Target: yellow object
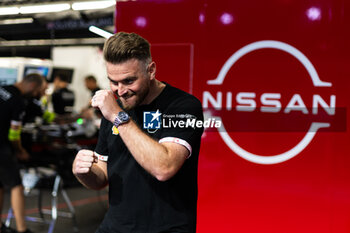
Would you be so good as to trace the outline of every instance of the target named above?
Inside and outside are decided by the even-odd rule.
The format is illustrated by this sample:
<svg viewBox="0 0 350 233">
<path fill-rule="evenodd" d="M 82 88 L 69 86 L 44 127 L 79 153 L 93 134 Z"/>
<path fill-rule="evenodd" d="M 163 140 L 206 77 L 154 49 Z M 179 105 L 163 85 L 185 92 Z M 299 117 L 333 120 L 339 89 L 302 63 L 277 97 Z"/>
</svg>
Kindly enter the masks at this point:
<svg viewBox="0 0 350 233">
<path fill-rule="evenodd" d="M 20 140 L 21 133 L 21 129 L 15 129 L 17 130 L 10 128 L 9 131 L 8 137 L 9 141 L 15 141 Z"/>
<path fill-rule="evenodd" d="M 113 126 L 112 129 L 113 136 L 114 135 L 118 135 L 119 133 L 119 129 L 118 131 L 117 127 Z"/>
<path fill-rule="evenodd" d="M 48 123 L 50 123 L 55 119 L 56 115 L 55 113 L 51 112 L 50 112 L 46 110 L 43 115 L 44 122 L 45 121 Z"/>
<path fill-rule="evenodd" d="M 41 101 L 43 107 L 44 105 L 44 108 L 47 108 L 48 102 L 47 96 L 43 96 L 42 98 L 41 96 Z"/>
</svg>

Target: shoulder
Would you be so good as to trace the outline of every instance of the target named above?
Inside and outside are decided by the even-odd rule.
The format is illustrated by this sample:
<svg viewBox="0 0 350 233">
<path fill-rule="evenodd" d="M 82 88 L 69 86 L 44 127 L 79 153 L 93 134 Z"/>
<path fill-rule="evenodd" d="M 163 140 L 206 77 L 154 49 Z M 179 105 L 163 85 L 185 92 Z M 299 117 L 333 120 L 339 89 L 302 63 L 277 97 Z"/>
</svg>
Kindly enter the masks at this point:
<svg viewBox="0 0 350 233">
<path fill-rule="evenodd" d="M 7 86 L 3 87 L 0 87 L 0 99 L 2 103 L 5 103 L 2 107 L 4 111 L 9 111 L 9 113 L 14 114 L 21 114 L 24 112 L 26 105 L 25 106 L 25 101 L 20 92 L 16 87 L 12 86 Z"/>
<path fill-rule="evenodd" d="M 64 90 L 65 92 L 74 93 L 73 90 L 66 88 Z"/>
<path fill-rule="evenodd" d="M 167 84 L 166 88 L 165 92 L 166 91 L 165 95 L 163 98 L 168 100 L 172 104 L 177 105 L 181 104 L 181 105 L 197 107 L 201 107 L 201 103 L 198 98 L 182 90 Z"/>
<path fill-rule="evenodd" d="M 13 94 L 12 93 L 10 89 L 9 91 L 9 86 L 5 86 L 1 87 L 0 85 L 0 100 L 5 101 L 6 101 L 10 100 L 13 96 Z"/>
<path fill-rule="evenodd" d="M 166 87 L 168 88 L 166 95 L 163 96 L 166 105 L 167 106 L 162 109 L 164 114 L 174 116 L 193 116 L 199 119 L 203 119 L 203 111 L 201 102 L 194 96 L 179 89 L 171 86 L 170 85 Z"/>
<path fill-rule="evenodd" d="M 1 92 L 1 96 L 5 101 L 7 100 L 18 103 L 22 103 L 23 101 L 23 99 L 19 90 L 14 86 L 2 86 L 4 87 L 0 87 Z"/>
<path fill-rule="evenodd" d="M 4 86 L 0 87 L 0 88 L 3 92 L 7 92 L 8 93 L 12 95 L 10 96 L 20 96 L 20 92 L 15 86 L 11 85 L 12 86 Z"/>
<path fill-rule="evenodd" d="M 60 94 L 61 93 L 61 89 L 57 89 L 53 91 L 55 92 L 52 93 L 52 96 L 56 96 Z"/>
</svg>

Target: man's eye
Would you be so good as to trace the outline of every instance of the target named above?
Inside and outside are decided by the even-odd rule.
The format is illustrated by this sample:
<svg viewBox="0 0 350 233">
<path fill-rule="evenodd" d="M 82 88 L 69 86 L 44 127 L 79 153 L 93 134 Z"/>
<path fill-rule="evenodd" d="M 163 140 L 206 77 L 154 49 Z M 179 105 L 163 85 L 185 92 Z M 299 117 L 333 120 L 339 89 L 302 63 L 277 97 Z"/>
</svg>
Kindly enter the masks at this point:
<svg viewBox="0 0 350 233">
<path fill-rule="evenodd" d="M 133 80 L 125 80 L 125 82 L 124 80 L 125 84 L 132 84 L 133 82 Z"/>
</svg>

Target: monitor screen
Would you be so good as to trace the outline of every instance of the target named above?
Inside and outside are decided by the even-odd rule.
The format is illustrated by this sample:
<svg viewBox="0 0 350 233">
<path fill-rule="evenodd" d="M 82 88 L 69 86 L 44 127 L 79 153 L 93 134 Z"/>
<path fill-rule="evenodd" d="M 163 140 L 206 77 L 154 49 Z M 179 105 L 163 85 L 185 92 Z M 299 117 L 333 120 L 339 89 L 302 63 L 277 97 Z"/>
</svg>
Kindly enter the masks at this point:
<svg viewBox="0 0 350 233">
<path fill-rule="evenodd" d="M 55 77 L 57 76 L 61 76 L 62 77 L 70 83 L 72 82 L 72 81 L 74 70 L 70 68 L 64 68 L 54 67 L 52 71 L 52 73 L 49 79 L 48 80 L 49 82 L 53 82 Z"/>
<path fill-rule="evenodd" d="M 16 83 L 17 79 L 18 70 L 15 68 L 6 68 L 0 67 L 0 86 L 8 85 L 12 85 L 12 84 Z"/>
<path fill-rule="evenodd" d="M 49 67 L 39 66 L 25 66 L 24 69 L 23 77 L 29 74 L 36 73 L 40 74 L 45 77 L 48 78 L 49 72 Z"/>
</svg>

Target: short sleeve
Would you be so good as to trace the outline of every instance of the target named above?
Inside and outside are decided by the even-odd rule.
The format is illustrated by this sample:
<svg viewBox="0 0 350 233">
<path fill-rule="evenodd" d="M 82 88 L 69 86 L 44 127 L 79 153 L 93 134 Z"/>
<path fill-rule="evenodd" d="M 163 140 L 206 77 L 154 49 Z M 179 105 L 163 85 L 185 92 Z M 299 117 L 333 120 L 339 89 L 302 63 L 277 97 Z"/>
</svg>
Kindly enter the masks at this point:
<svg viewBox="0 0 350 233">
<path fill-rule="evenodd" d="M 108 121 L 104 118 L 102 118 L 99 135 L 97 144 L 95 148 L 95 153 L 99 160 L 106 161 L 108 160 L 108 155 L 109 155 L 107 139 L 108 131 L 107 133 L 108 127 Z"/>
<path fill-rule="evenodd" d="M 13 107 L 11 115 L 11 124 L 16 125 L 21 125 L 25 114 L 25 106 L 23 102 L 20 98 L 14 98 L 11 104 L 12 108 Z"/>
<path fill-rule="evenodd" d="M 171 142 L 179 144 L 187 148 L 190 152 L 189 156 L 191 156 L 192 151 L 199 146 L 201 136 L 203 132 L 203 128 L 196 126 L 195 122 L 199 121 L 203 121 L 203 113 L 201 104 L 199 100 L 192 96 L 188 96 L 188 97 L 180 99 L 174 103 L 169 106 L 162 114 L 162 123 L 163 121 L 162 130 L 159 140 L 160 143 L 167 142 Z"/>
</svg>

